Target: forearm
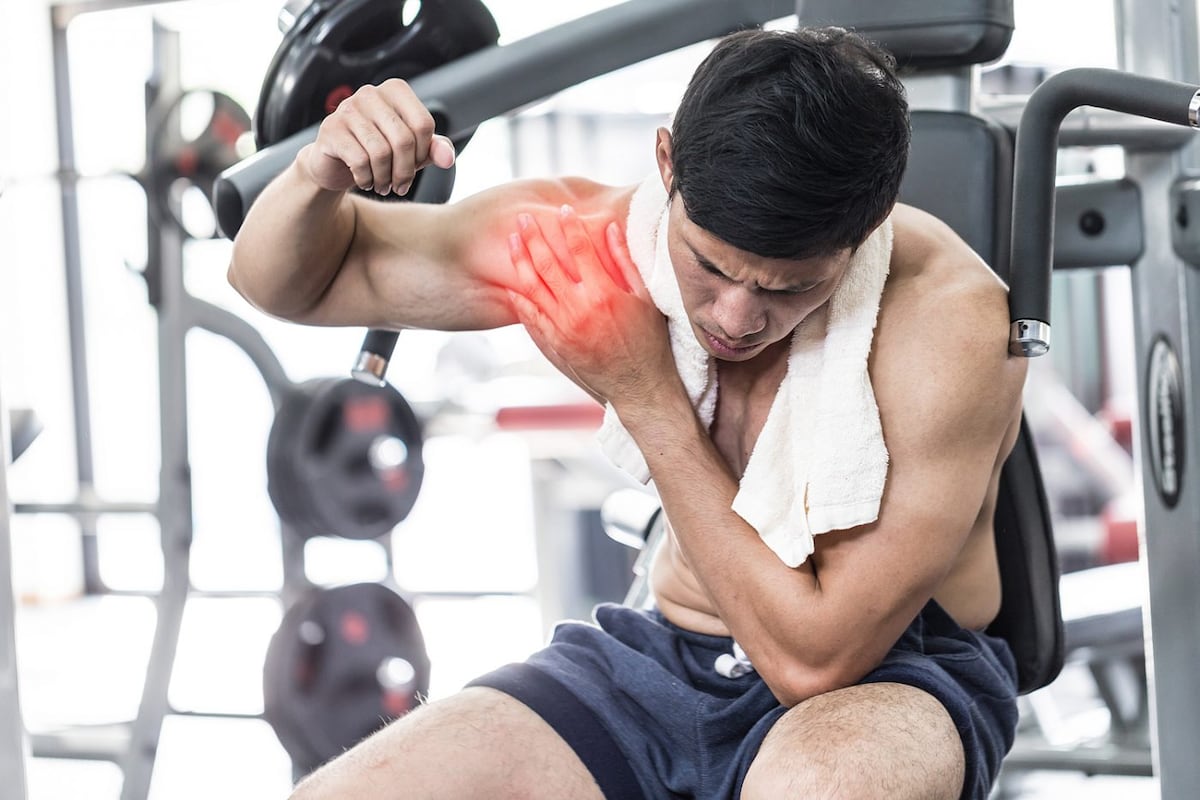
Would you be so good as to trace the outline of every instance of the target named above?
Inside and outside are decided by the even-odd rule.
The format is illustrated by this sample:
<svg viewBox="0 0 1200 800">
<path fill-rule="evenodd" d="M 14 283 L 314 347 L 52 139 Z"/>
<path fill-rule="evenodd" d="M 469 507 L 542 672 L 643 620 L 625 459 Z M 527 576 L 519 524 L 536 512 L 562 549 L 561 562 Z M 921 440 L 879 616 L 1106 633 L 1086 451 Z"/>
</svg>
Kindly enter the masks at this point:
<svg viewBox="0 0 1200 800">
<path fill-rule="evenodd" d="M 841 671 L 835 661 L 837 636 L 821 607 L 823 599 L 820 585 L 809 564 L 790 569 L 764 544 L 756 531 L 730 508 L 739 484 L 685 398 L 671 391 L 652 407 L 618 409 L 618 413 L 645 457 L 682 554 L 716 606 L 720 616 L 778 698 L 788 705 L 841 683 Z"/>
<path fill-rule="evenodd" d="M 230 284 L 251 303 L 270 314 L 287 318 L 298 316 L 313 308 L 337 275 L 354 236 L 355 212 L 347 193 L 321 189 L 303 170 L 303 158 L 299 158 L 265 189 L 251 208 L 235 241 L 229 272 Z"/>
</svg>

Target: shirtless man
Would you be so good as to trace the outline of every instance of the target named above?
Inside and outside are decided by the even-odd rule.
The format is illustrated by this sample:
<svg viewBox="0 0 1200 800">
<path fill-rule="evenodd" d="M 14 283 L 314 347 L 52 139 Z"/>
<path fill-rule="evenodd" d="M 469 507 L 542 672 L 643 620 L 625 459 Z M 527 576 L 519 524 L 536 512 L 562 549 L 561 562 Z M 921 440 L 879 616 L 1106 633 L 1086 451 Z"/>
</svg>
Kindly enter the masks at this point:
<svg viewBox="0 0 1200 800">
<path fill-rule="evenodd" d="M 369 202 L 346 190 L 405 191 L 419 168 L 450 165 L 454 151 L 404 82 L 362 88 L 323 123 L 319 135 L 254 204 L 236 242 L 229 279 L 246 298 L 268 313 L 305 324 L 466 330 L 523 323 L 548 359 L 595 397 L 610 402 L 645 457 L 669 522 L 670 537 L 651 571 L 657 611 L 601 606 L 594 625 L 560 625 L 549 648 L 397 721 L 300 783 L 295 798 L 548 798 L 985 798 L 1015 731 L 1015 668 L 1006 644 L 980 633 L 999 610 L 1000 592 L 992 522 L 999 471 L 1017 435 L 1025 361 L 1007 356 L 1007 290 L 971 250 L 938 219 L 895 202 L 908 146 L 907 106 L 889 58 L 849 33 L 828 29 L 785 33 L 746 32 L 723 39 L 694 76 L 671 128 L 656 133 L 657 169 L 671 199 L 668 232 L 671 258 L 694 335 L 718 364 L 720 400 L 710 429 L 698 420 L 676 371 L 663 316 L 649 299 L 626 250 L 623 230 L 634 189 L 575 179 L 517 181 L 446 206 Z M 790 569 L 729 506 L 785 370 L 789 336 L 800 322 L 830 299 L 857 246 L 891 214 L 895 240 L 868 367 L 891 460 L 877 522 L 817 536 L 815 553 Z M 740 644 L 753 669 L 739 676 L 716 675 L 712 659 L 734 643 Z"/>
</svg>

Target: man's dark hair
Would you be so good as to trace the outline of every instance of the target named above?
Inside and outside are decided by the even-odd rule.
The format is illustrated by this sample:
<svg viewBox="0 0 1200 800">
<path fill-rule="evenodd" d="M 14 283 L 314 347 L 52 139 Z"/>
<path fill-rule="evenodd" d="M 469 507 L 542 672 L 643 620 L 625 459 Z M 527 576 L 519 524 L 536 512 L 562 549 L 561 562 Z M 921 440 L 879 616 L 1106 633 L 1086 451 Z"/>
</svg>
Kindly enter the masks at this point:
<svg viewBox="0 0 1200 800">
<path fill-rule="evenodd" d="M 859 36 L 841 28 L 812 28 L 795 31 L 746 30 L 723 38 L 700 65 L 689 84 L 672 125 L 673 194 L 677 191 L 692 222 L 734 247 L 765 257 L 799 259 L 857 247 L 886 216 L 896 199 L 907 160 L 910 130 L 906 97 L 891 55 Z"/>
</svg>

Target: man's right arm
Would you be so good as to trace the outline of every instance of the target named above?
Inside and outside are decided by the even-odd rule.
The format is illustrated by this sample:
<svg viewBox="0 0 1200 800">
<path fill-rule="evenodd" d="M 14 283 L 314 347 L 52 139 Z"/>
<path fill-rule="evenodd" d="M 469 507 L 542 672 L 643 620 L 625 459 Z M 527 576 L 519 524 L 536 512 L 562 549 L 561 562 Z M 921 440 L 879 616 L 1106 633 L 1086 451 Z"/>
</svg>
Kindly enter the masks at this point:
<svg viewBox="0 0 1200 800">
<path fill-rule="evenodd" d="M 453 146 L 447 139 L 434 135 L 432 118 L 404 81 L 389 81 L 377 87 L 363 87 L 323 122 L 316 141 L 302 149 L 293 163 L 265 189 L 250 210 L 236 240 L 229 270 L 229 282 L 252 304 L 271 315 L 306 324 L 392 328 L 425 327 L 447 330 L 495 327 L 516 322 L 503 290 L 510 268 L 506 244 L 515 206 L 538 200 L 528 187 L 512 186 L 490 190 L 453 206 L 377 202 L 346 193 L 353 186 L 382 193 L 405 192 L 419 169 L 432 165 L 445 168 L 453 163 Z"/>
<path fill-rule="evenodd" d="M 301 168 L 302 152 L 295 161 L 265 188 L 250 210 L 235 241 L 228 276 L 231 283 L 248 301 L 267 313 L 284 318 L 295 319 L 311 311 L 337 276 L 354 236 L 356 214 L 351 199 L 345 192 L 322 189 Z"/>
</svg>

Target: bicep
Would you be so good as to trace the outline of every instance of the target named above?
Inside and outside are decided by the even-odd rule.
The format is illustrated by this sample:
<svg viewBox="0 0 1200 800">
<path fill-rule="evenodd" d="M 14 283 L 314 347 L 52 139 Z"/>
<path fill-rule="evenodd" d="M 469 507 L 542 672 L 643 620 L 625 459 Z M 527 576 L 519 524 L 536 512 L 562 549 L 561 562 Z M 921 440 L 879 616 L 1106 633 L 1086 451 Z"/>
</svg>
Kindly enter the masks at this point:
<svg viewBox="0 0 1200 800">
<path fill-rule="evenodd" d="M 355 234 L 338 273 L 312 311 L 296 321 L 317 325 L 355 325 L 396 329 L 479 330 L 513 324 L 516 320 L 509 307 L 503 287 L 512 268 L 508 253 L 503 221 L 487 198 L 477 196 L 452 205 L 431 205 L 355 199 Z"/>
</svg>

